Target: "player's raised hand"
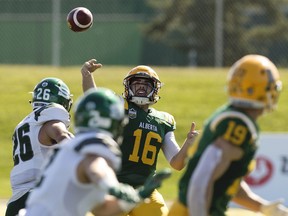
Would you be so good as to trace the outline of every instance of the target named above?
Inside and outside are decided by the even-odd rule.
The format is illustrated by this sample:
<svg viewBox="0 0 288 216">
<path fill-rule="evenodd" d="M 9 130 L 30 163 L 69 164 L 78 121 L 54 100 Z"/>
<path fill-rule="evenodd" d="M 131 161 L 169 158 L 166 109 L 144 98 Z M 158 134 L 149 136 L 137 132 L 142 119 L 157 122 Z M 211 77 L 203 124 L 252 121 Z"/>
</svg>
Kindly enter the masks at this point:
<svg viewBox="0 0 288 216">
<path fill-rule="evenodd" d="M 97 60 L 96 59 L 92 59 L 90 60 L 85 62 L 82 67 L 81 70 L 82 75 L 88 77 L 86 76 L 90 76 L 91 72 L 92 73 L 99 68 L 103 67 L 102 66 L 102 64 L 101 63 L 97 63 Z"/>
<path fill-rule="evenodd" d="M 171 170 L 168 168 L 158 171 L 155 175 L 150 175 L 143 186 L 138 189 L 140 197 L 143 199 L 150 197 L 150 196 L 154 190 L 160 187 L 163 181 L 171 176 Z"/>
<path fill-rule="evenodd" d="M 196 123 L 194 122 L 192 122 L 190 130 L 187 135 L 187 140 L 194 140 L 195 138 L 199 133 L 200 132 L 196 131 Z"/>
</svg>

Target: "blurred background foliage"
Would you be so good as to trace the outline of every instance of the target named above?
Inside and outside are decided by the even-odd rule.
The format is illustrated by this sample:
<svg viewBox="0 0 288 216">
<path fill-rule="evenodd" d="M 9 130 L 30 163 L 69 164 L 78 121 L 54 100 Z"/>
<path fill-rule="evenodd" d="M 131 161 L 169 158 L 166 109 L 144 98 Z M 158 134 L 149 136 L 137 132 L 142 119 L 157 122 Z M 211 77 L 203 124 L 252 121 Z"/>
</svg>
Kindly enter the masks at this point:
<svg viewBox="0 0 288 216">
<path fill-rule="evenodd" d="M 288 55 L 288 24 L 287 20 L 288 10 L 288 0 L 244 0 L 240 1 L 230 0 L 81 0 L 0 0 L 1 5 L 0 10 L 0 44 L 1 48 L 0 59 L 0 64 L 41 64 L 58 66 L 67 65 L 77 65 L 90 58 L 96 58 L 104 64 L 109 65 L 135 65 L 140 64 L 173 66 L 210 66 L 214 67 L 229 66 L 238 58 L 249 53 L 255 53 L 265 55 L 275 62 L 277 66 L 286 67 L 288 63 L 286 56 Z M 69 30 L 66 23 L 66 16 L 71 9 L 80 6 L 87 7 L 94 14 L 94 24 L 87 32 L 75 33 Z"/>
<path fill-rule="evenodd" d="M 269 56 L 279 64 L 283 65 L 287 65 L 286 53 L 288 36 L 287 35 L 288 28 L 287 15 L 288 11 L 287 5 L 288 1 L 278 0 L 257 0 L 253 1 L 249 0 L 238 1 L 232 0 L 171 0 L 169 4 L 165 1 L 160 1 L 150 0 L 150 5 L 160 14 L 150 22 L 146 28 L 146 33 L 148 37 L 156 41 L 160 41 L 186 53 L 188 61 L 190 56 L 196 58 L 191 63 L 201 66 L 213 66 L 215 63 L 215 57 L 217 45 L 222 47 L 222 51 L 217 53 L 223 55 L 219 65 L 231 65 L 235 60 L 248 53 L 257 53 Z"/>
</svg>

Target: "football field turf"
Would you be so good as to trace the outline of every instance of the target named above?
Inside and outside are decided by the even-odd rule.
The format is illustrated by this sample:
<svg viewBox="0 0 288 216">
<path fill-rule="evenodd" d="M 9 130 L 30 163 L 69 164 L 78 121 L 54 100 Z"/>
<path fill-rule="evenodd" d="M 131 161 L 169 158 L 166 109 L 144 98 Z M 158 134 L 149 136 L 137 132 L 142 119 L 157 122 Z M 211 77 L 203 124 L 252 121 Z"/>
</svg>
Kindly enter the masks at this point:
<svg viewBox="0 0 288 216">
<path fill-rule="evenodd" d="M 228 210 L 228 214 L 226 215 L 231 216 L 262 216 L 262 214 L 258 213 L 259 214 L 255 213 L 245 210 L 236 208 L 232 208 Z M 3 215 L 4 216 L 5 214 L 7 200 L 0 200 L 0 215 Z M 87 214 L 86 216 L 92 216 L 91 214 Z"/>
<path fill-rule="evenodd" d="M 225 91 L 226 77 L 229 68 L 200 68 L 178 67 L 154 67 L 161 79 L 165 84 L 160 92 L 161 100 L 153 106 L 157 109 L 171 113 L 175 117 L 177 124 L 177 128 L 175 134 L 179 145 L 182 145 L 192 121 L 196 122 L 196 129 L 201 130 L 205 119 L 219 106 L 227 101 L 227 96 Z M 65 67 L 56 68 L 48 66 L 26 65 L 0 65 L 0 76 L 1 84 L 0 89 L 3 94 L 0 94 L 1 108 L 0 123 L 0 134 L 2 151 L 0 151 L 0 183 L 1 187 L 0 194 L 0 198 L 4 200 L 1 204 L 0 215 L 4 215 L 6 201 L 11 195 L 9 176 L 10 171 L 13 166 L 11 138 L 15 125 L 27 114 L 31 111 L 31 106 L 28 102 L 31 98 L 31 92 L 35 84 L 45 77 L 58 77 L 67 83 L 70 87 L 75 101 L 82 94 L 80 70 L 81 66 Z M 268 114 L 259 120 L 262 132 L 278 132 L 286 130 L 287 126 L 287 111 L 288 91 L 284 89 L 280 97 L 278 109 L 272 115 Z M 122 79 L 131 68 L 122 66 L 105 66 L 94 75 L 97 82 L 98 86 L 103 86 L 113 89 L 118 95 L 123 92 Z M 177 183 L 183 171 L 173 171 L 173 175 L 163 184 L 160 190 L 166 200 L 174 200 L 177 194 Z M 229 216 L 236 216 L 240 215 L 248 216 L 257 214 L 232 208 L 229 212 Z M 159 169 L 169 166 L 161 151 L 159 155 L 157 167 Z M 284 87 L 288 82 L 288 69 L 281 69 L 281 77 Z"/>
</svg>

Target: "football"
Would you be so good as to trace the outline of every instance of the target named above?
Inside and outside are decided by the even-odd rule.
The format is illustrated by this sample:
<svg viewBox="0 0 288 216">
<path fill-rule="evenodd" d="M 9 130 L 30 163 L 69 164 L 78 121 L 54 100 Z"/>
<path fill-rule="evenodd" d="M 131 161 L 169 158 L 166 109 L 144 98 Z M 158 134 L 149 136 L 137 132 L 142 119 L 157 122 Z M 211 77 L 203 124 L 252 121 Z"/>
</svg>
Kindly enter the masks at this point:
<svg viewBox="0 0 288 216">
<path fill-rule="evenodd" d="M 84 31 L 88 29 L 92 26 L 93 22 L 93 16 L 89 9 L 88 9 L 84 7 L 78 7 L 73 9 L 68 13 L 67 18 L 67 22 L 68 26 L 72 31 L 76 32 L 80 32 Z"/>
</svg>

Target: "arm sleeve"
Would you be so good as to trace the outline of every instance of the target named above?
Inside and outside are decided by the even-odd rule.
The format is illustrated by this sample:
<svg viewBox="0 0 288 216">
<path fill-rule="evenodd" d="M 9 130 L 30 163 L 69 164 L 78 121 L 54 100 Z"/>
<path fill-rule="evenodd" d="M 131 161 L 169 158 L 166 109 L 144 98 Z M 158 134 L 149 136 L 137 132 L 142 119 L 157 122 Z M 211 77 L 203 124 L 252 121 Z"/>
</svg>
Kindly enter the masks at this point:
<svg viewBox="0 0 288 216">
<path fill-rule="evenodd" d="M 170 162 L 174 155 L 175 155 L 179 152 L 180 148 L 177 142 L 176 143 L 175 135 L 173 131 L 169 131 L 171 132 L 166 133 L 164 141 L 164 144 L 162 146 L 162 150 L 165 156 L 166 160 L 170 163 Z"/>
<path fill-rule="evenodd" d="M 211 144 L 204 152 L 195 170 L 195 171 L 190 180 L 188 188 L 187 199 L 188 200 L 187 204 L 190 214 L 190 215 L 194 215 L 201 216 L 207 216 L 207 205 L 206 194 L 209 182 L 217 165 L 218 165 L 221 159 L 222 153 L 221 149 Z M 210 162 L 213 161 L 213 163 Z"/>
</svg>

